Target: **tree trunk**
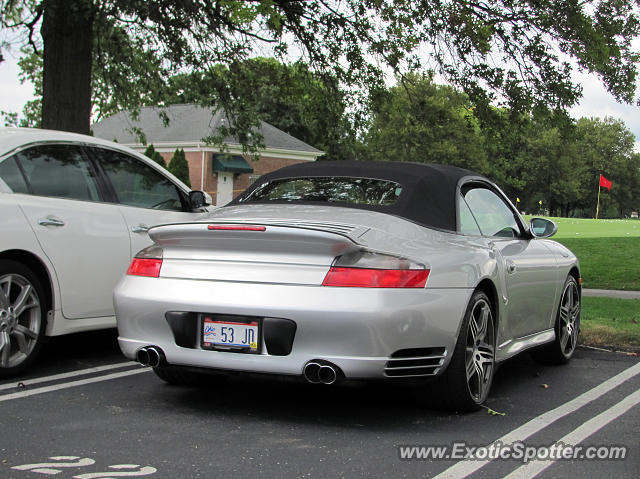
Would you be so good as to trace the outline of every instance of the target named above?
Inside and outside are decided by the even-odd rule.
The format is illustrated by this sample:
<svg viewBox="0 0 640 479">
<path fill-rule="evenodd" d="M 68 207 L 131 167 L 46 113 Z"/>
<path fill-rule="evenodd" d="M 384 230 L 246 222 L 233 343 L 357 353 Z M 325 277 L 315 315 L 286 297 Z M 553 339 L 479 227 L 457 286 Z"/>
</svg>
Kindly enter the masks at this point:
<svg viewBox="0 0 640 479">
<path fill-rule="evenodd" d="M 44 16 L 41 31 L 44 46 L 43 61 L 43 83 L 42 128 L 89 134 L 90 130 L 91 100 L 91 77 L 94 11 L 91 0 L 46 0 L 44 4 Z"/>
</svg>

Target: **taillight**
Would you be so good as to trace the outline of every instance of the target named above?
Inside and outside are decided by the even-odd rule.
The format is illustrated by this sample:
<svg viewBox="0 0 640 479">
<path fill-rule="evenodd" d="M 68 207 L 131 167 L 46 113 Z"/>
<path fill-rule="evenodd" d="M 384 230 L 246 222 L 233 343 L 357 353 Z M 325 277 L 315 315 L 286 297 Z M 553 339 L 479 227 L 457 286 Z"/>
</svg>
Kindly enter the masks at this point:
<svg viewBox="0 0 640 479">
<path fill-rule="evenodd" d="M 396 270 L 380 269 L 348 268 L 332 267 L 326 276 L 323 282 L 323 286 L 359 287 L 378 288 L 424 288 L 429 274 L 429 270 Z"/>
<path fill-rule="evenodd" d="M 324 279 L 322 286 L 348 287 L 387 288 L 424 288 L 430 272 L 424 265 L 404 258 L 388 255 L 364 251 L 357 252 L 338 257 Z"/>
<path fill-rule="evenodd" d="M 151 277 L 159 277 L 160 272 L 162 264 L 162 259 L 154 259 L 138 258 L 134 258 L 127 271 L 127 275 L 133 275 Z"/>
<path fill-rule="evenodd" d="M 261 232 L 266 231 L 266 226 L 256 226 L 234 225 L 208 225 L 208 230 L 216 230 L 239 231 L 257 231 Z"/>
<path fill-rule="evenodd" d="M 163 252 L 162 248 L 156 245 L 151 246 L 146 248 L 137 253 L 127 271 L 127 275 L 133 275 L 149 277 L 159 277 L 160 272 L 163 260 Z"/>
</svg>

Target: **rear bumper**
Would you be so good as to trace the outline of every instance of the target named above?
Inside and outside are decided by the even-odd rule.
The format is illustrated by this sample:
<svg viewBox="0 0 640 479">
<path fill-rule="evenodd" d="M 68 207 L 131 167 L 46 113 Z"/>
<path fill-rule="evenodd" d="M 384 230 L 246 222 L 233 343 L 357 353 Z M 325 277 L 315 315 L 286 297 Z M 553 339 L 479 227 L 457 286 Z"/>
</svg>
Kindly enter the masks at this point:
<svg viewBox="0 0 640 479">
<path fill-rule="evenodd" d="M 376 289 L 264 284 L 237 282 L 203 281 L 125 276 L 117 286 L 114 295 L 120 347 L 126 357 L 133 359 L 140 348 L 154 344 L 162 349 L 169 364 L 186 366 L 289 375 L 301 375 L 305 364 L 310 360 L 321 359 L 332 362 L 340 368 L 347 378 L 386 378 L 385 368 L 390 356 L 399 350 L 418 348 L 439 348 L 445 351 L 434 374 L 447 366 L 472 289 Z M 197 346 L 191 348 L 178 346 L 165 316 L 166 311 L 184 311 L 198 313 L 241 315 L 290 319 L 297 324 L 292 350 L 287 356 L 269 355 L 263 343 L 262 354 L 249 354 L 204 350 Z"/>
</svg>

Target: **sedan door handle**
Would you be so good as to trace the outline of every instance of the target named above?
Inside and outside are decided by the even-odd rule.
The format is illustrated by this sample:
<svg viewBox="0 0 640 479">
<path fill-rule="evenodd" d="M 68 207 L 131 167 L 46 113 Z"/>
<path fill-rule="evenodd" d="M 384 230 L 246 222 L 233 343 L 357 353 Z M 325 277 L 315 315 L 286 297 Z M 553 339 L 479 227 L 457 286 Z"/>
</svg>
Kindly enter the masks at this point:
<svg viewBox="0 0 640 479">
<path fill-rule="evenodd" d="M 131 231 L 135 233 L 144 233 L 148 232 L 149 228 L 148 226 L 143 224 L 138 224 L 140 225 L 133 226 L 131 227 Z"/>
<path fill-rule="evenodd" d="M 38 224 L 44 226 L 55 226 L 60 227 L 65 225 L 64 221 L 54 217 L 48 217 L 44 218 L 41 218 L 37 220 Z"/>
<path fill-rule="evenodd" d="M 512 261 L 508 261 L 507 264 L 507 271 L 510 275 L 511 274 L 515 273 L 516 269 L 516 265 Z"/>
</svg>

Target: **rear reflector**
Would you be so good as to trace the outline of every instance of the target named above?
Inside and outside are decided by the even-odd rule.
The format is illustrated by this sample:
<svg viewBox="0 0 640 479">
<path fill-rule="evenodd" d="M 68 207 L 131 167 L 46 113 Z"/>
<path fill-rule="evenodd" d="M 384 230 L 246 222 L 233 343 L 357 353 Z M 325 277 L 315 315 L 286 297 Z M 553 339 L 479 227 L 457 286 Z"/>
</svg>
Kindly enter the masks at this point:
<svg viewBox="0 0 640 479">
<path fill-rule="evenodd" d="M 151 277 L 159 277 L 160 272 L 163 260 L 161 259 L 138 258 L 134 258 L 132 262 L 127 271 L 127 275 L 133 275 Z"/>
<path fill-rule="evenodd" d="M 352 287 L 385 288 L 422 288 L 425 286 L 430 270 L 426 269 L 374 269 L 358 268 L 332 267 L 327 274 L 323 282 L 323 286 Z"/>
<path fill-rule="evenodd" d="M 254 226 L 232 225 L 208 225 L 208 230 L 220 230 L 243 231 L 266 231 L 266 226 Z"/>
</svg>

